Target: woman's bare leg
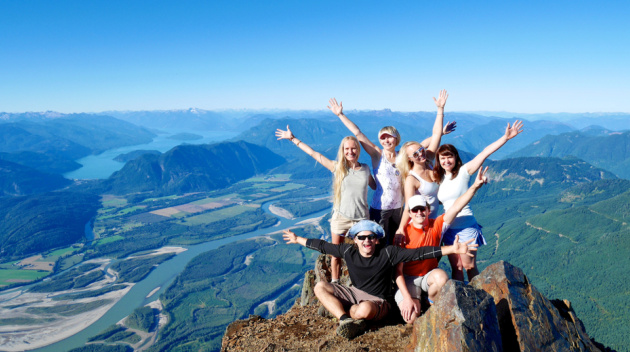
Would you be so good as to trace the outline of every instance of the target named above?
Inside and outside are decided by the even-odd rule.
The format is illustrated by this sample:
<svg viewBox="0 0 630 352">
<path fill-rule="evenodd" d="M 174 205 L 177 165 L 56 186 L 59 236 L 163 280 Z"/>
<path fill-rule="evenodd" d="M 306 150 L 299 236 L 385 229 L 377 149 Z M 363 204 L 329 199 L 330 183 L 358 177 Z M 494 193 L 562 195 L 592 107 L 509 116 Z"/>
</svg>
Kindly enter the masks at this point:
<svg viewBox="0 0 630 352">
<path fill-rule="evenodd" d="M 338 280 L 340 275 L 340 259 L 333 256 L 331 258 L 331 279 L 334 280 Z M 343 243 L 343 241 L 344 237 L 334 234 L 332 234 L 332 243 L 335 244 L 339 244 Z"/>
<path fill-rule="evenodd" d="M 463 264 L 459 254 L 449 254 L 448 257 L 452 270 L 452 275 L 451 277 L 453 280 L 464 281 Z"/>
<path fill-rule="evenodd" d="M 461 259 L 463 267 L 466 271 L 468 276 L 468 281 L 470 282 L 475 276 L 479 274 L 476 263 L 476 258 L 477 252 L 475 251 L 471 253 L 475 256 L 471 257 L 467 255 L 461 255 Z"/>
</svg>

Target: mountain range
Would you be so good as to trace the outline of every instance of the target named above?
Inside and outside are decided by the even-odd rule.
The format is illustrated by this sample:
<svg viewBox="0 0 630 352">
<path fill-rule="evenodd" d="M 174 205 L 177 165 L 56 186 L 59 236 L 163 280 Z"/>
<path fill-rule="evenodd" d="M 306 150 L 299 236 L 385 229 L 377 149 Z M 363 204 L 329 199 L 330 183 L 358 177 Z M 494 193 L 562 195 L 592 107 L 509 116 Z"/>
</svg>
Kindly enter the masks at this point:
<svg viewBox="0 0 630 352">
<path fill-rule="evenodd" d="M 77 169 L 81 166 L 75 160 L 91 154 L 98 154 L 106 150 L 123 146 L 136 145 L 150 142 L 155 135 L 144 128 L 132 124 L 109 116 L 86 114 L 29 113 L 19 114 L 0 114 L 0 153 L 17 154 L 13 155 L 2 154 L 2 159 L 16 162 L 46 172 L 63 173 Z"/>
<path fill-rule="evenodd" d="M 196 122 L 201 130 L 215 123 L 225 129 L 238 128 L 242 133 L 231 141 L 209 145 L 181 145 L 161 154 L 129 153 L 125 166 L 106 180 L 89 182 L 89 187 L 72 186 L 62 191 L 71 181 L 41 171 L 56 172 L 76 165 L 62 163 L 121 145 L 143 143 L 154 135 L 145 128 L 167 129 L 175 123 L 177 115 L 163 114 L 163 120 L 137 119 L 151 125 L 141 128 L 115 118 L 85 115 L 26 114 L 0 119 L 0 220 L 0 257 L 7 261 L 83 240 L 85 224 L 93 217 L 100 205 L 99 197 L 88 192 L 122 194 L 149 192 L 164 196 L 220 189 L 252 176 L 273 173 L 291 174 L 292 178 L 330 177 L 331 173 L 289 142 L 276 140 L 274 132 L 289 125 L 298 138 L 331 159 L 335 157 L 339 141 L 350 132 L 328 111 L 294 113 L 292 117 L 283 112 L 246 113 L 234 111 L 230 117 L 209 114 Z M 630 196 L 630 181 L 617 177 L 630 178 L 629 131 L 615 131 L 591 124 L 578 131 L 567 121 L 535 120 L 525 122 L 525 131 L 491 157 L 508 159 L 486 161 L 492 182 L 478 192 L 471 205 L 488 241 L 479 251 L 479 269 L 498 260 L 507 260 L 523 269 L 547 296 L 569 298 L 591 334 L 602 341 L 614 341 L 614 346 L 628 346 L 630 333 L 623 319 L 629 314 L 624 295 L 629 289 L 623 278 L 623 269 L 630 267 L 627 242 Z M 461 113 L 446 114 L 458 120 L 458 131 L 444 137 L 443 142 L 456 144 L 466 161 L 503 134 L 508 119 Z M 376 142 L 377 131 L 385 124 L 394 124 L 406 136 L 428 136 L 435 113 L 400 113 L 383 110 L 370 112 L 348 111 L 348 115 Z M 360 161 L 370 162 L 363 151 Z M 135 131 L 142 131 L 139 138 L 134 136 Z"/>
</svg>

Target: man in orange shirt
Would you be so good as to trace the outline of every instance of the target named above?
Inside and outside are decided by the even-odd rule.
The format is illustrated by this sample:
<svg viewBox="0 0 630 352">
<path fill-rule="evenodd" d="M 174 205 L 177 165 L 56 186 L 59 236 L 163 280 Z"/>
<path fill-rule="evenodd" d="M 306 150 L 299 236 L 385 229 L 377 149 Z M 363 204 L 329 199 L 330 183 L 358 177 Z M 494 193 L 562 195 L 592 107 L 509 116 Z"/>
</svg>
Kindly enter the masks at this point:
<svg viewBox="0 0 630 352">
<path fill-rule="evenodd" d="M 420 313 L 420 299 L 422 291 L 427 292 L 431 305 L 438 296 L 440 290 L 448 280 L 448 276 L 443 270 L 438 268 L 438 258 L 428 259 L 398 264 L 396 278 L 396 283 L 399 289 L 394 297 L 400 309 L 402 317 L 407 323 L 412 324 Z M 415 248 L 440 245 L 442 235 L 448 228 L 461 209 L 468 204 L 476 192 L 487 181 L 486 174 L 487 166 L 485 170 L 481 169 L 478 174 L 473 185 L 461 196 L 455 202 L 448 212 L 434 219 L 429 219 L 430 206 L 422 195 L 415 195 L 408 200 L 411 221 L 407 226 L 407 237 L 403 248 Z"/>
</svg>

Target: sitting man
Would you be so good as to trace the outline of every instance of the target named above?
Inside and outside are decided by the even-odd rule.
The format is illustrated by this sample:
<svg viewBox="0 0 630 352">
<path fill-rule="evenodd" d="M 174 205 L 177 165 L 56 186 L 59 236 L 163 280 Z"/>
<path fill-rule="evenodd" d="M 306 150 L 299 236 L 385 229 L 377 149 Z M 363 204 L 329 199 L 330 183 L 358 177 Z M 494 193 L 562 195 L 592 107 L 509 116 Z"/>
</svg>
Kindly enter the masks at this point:
<svg viewBox="0 0 630 352">
<path fill-rule="evenodd" d="M 444 270 L 438 268 L 438 259 L 427 259 L 420 261 L 415 261 L 398 264 L 397 268 L 396 283 L 399 289 L 396 293 L 395 299 L 400 309 L 402 317 L 408 324 L 412 324 L 421 312 L 420 305 L 420 299 L 423 291 L 428 293 L 429 304 L 432 304 L 449 278 Z M 472 198 L 476 192 L 487 180 L 485 175 L 487 168 L 478 172 L 475 182 L 464 194 L 460 196 L 446 213 L 434 219 L 429 219 L 430 206 L 422 195 L 414 195 L 408 201 L 408 205 L 411 221 L 406 227 L 408 237 L 401 246 L 410 249 L 428 246 L 439 246 L 442 234 L 447 230 L 450 224 L 457 215 Z"/>
<path fill-rule="evenodd" d="M 349 274 L 354 286 L 348 287 L 335 283 L 330 283 L 321 281 L 317 283 L 314 289 L 315 294 L 324 307 L 339 320 L 340 324 L 336 331 L 338 335 L 350 339 L 360 335 L 365 329 L 365 320 L 377 320 L 385 317 L 389 310 L 389 305 L 386 298 L 391 298 L 390 281 L 397 265 L 403 262 L 433 258 L 454 253 L 472 255 L 472 251 L 476 250 L 477 245 L 470 244 L 471 241 L 460 243 L 457 239 L 452 246 L 438 247 L 426 247 L 415 249 L 404 249 L 394 246 L 378 246 L 379 239 L 384 238 L 384 230 L 377 223 L 367 220 L 362 220 L 350 228 L 347 236 L 354 240 L 354 244 L 331 244 L 325 241 L 317 239 L 308 239 L 297 236 L 289 230 L 284 230 L 284 240 L 289 244 L 296 243 L 324 254 L 328 254 L 345 259 Z"/>
</svg>

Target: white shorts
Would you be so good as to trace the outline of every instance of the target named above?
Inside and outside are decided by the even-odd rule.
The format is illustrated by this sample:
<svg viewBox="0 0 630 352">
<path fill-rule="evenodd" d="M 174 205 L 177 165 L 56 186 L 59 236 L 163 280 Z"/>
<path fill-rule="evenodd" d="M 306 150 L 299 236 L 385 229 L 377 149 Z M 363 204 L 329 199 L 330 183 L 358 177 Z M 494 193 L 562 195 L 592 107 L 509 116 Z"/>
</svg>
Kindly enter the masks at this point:
<svg viewBox="0 0 630 352">
<path fill-rule="evenodd" d="M 422 291 L 427 292 L 429 289 L 428 278 L 434 270 L 439 270 L 439 268 L 435 268 L 423 276 L 409 276 L 405 275 L 404 277 L 407 288 L 412 298 L 419 299 L 421 298 Z M 397 290 L 395 296 L 395 300 L 398 305 L 403 301 L 403 296 L 400 290 Z"/>
</svg>

